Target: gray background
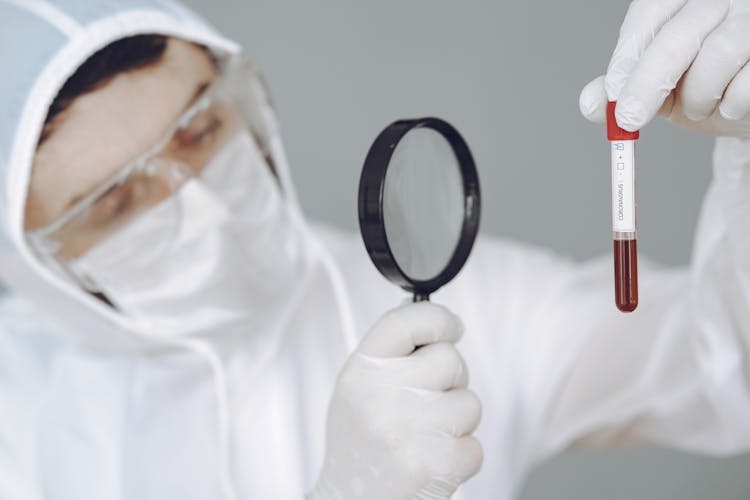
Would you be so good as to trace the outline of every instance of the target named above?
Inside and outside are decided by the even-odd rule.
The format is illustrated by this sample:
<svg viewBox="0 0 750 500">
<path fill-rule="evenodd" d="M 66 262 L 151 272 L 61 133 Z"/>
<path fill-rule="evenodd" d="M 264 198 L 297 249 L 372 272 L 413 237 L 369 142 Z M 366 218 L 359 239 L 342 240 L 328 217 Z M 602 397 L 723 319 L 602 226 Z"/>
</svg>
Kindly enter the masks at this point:
<svg viewBox="0 0 750 500">
<path fill-rule="evenodd" d="M 580 117 L 577 104 L 580 87 L 605 70 L 627 4 L 626 0 L 462 1 L 431 0 L 319 1 L 254 0 L 247 2 L 189 0 L 190 5 L 247 48 L 268 79 L 281 118 L 287 148 L 303 207 L 313 216 L 351 230 L 356 229 L 356 190 L 361 163 L 372 140 L 384 126 L 397 118 L 436 115 L 449 120 L 460 129 L 472 147 L 480 169 L 483 191 L 483 232 L 541 244 L 582 260 L 611 251 L 608 151 L 602 127 L 591 125 Z M 535 471 L 522 499 L 750 499 L 750 458 L 710 459 L 657 450 L 570 452 Z M 689 260 L 692 236 L 703 193 L 710 178 L 711 141 L 657 122 L 646 128 L 639 146 L 639 244 L 644 254 L 665 265 L 685 265 Z"/>
</svg>

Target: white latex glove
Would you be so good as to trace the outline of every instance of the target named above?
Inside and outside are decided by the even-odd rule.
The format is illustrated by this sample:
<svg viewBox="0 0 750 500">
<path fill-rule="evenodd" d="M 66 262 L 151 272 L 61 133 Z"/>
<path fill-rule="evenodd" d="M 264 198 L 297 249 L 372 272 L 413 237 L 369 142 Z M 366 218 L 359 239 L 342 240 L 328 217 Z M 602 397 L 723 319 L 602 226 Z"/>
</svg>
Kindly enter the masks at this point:
<svg viewBox="0 0 750 500">
<path fill-rule="evenodd" d="M 479 471 L 482 460 L 482 448 L 471 434 L 480 421 L 481 403 L 474 393 L 466 389 L 468 380 L 465 363 L 453 344 L 461 337 L 463 326 L 457 316 L 440 306 L 424 302 L 400 307 L 389 312 L 375 325 L 346 363 L 339 377 L 329 410 L 327 428 L 326 458 L 315 490 L 308 495 L 308 499 L 322 500 L 393 499 L 449 499 L 459 485 Z"/>
<path fill-rule="evenodd" d="M 640 130 L 658 114 L 690 129 L 710 135 L 750 138 L 750 63 L 750 9 L 744 0 L 714 0 L 635 0 L 631 4 L 621 28 L 620 36 L 606 75 L 598 78 L 584 88 L 580 97 L 580 108 L 584 116 L 597 123 L 605 123 L 606 100 L 617 101 L 616 116 L 619 126 L 629 131 Z"/>
</svg>

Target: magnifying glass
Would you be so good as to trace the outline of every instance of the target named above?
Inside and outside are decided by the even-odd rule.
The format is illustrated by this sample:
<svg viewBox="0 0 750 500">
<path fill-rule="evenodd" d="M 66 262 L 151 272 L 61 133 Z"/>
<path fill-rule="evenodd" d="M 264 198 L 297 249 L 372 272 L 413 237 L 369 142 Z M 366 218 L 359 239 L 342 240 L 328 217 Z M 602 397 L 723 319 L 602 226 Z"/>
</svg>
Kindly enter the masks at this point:
<svg viewBox="0 0 750 500">
<path fill-rule="evenodd" d="M 415 302 L 429 300 L 430 295 L 455 277 L 462 268 L 472 249 L 478 231 L 480 219 L 480 186 L 475 164 L 467 143 L 452 125 L 436 117 L 396 121 L 384 129 L 372 144 L 365 161 L 359 184 L 359 215 L 360 231 L 369 255 L 376 268 L 389 280 L 413 295 Z"/>
</svg>

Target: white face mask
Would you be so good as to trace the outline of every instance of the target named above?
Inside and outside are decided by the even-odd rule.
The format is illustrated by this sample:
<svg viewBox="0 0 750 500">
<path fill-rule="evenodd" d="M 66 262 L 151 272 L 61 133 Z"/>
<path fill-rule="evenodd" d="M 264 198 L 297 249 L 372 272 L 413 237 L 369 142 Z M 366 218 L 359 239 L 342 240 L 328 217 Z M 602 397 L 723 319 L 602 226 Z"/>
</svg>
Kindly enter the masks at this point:
<svg viewBox="0 0 750 500">
<path fill-rule="evenodd" d="M 210 331 L 238 322 L 243 329 L 268 328 L 276 321 L 299 283 L 305 279 L 310 268 L 309 257 L 304 251 L 303 233 L 283 197 L 278 185 L 249 132 L 242 131 L 208 164 L 199 177 L 188 180 L 172 197 L 153 208 L 117 233 L 98 244 L 73 263 L 79 270 L 87 274 L 117 307 L 156 334 L 171 335 Z"/>
</svg>

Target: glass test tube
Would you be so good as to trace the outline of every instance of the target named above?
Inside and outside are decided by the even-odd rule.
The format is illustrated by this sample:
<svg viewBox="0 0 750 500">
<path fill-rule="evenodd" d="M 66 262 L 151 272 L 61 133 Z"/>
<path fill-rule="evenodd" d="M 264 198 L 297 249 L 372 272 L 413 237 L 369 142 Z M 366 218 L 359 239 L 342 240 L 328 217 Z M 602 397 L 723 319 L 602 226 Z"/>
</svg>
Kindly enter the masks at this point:
<svg viewBox="0 0 750 500">
<path fill-rule="evenodd" d="M 618 309 L 623 312 L 633 312 L 638 305 L 637 233 L 635 175 L 635 155 L 636 141 L 639 137 L 639 132 L 629 132 L 622 129 L 617 125 L 615 117 L 616 102 L 609 102 L 607 109 L 607 133 L 611 146 L 612 198 L 612 213 L 615 290 L 615 302 Z"/>
</svg>

